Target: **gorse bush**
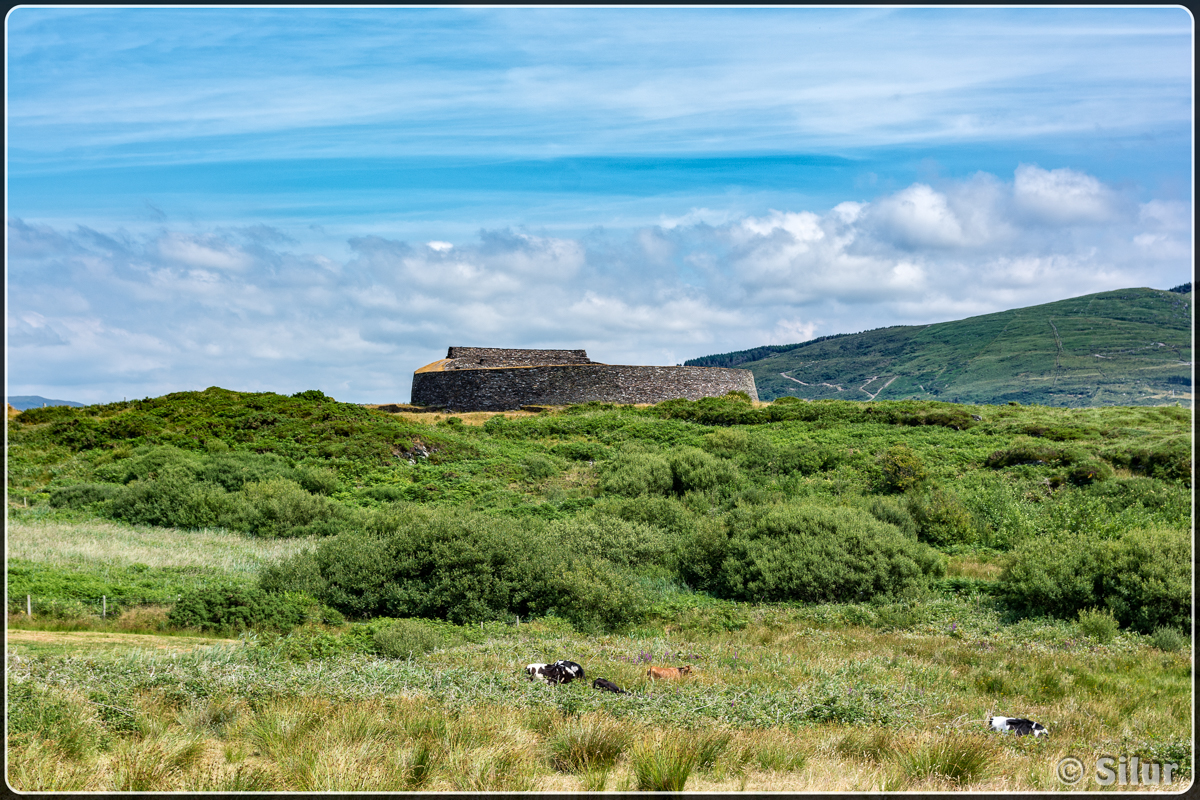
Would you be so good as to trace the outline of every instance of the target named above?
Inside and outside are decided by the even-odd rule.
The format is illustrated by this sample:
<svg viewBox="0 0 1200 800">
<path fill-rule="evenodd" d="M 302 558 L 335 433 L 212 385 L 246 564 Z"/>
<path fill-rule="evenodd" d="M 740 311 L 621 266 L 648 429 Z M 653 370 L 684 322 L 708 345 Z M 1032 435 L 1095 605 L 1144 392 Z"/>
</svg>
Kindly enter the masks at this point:
<svg viewBox="0 0 1200 800">
<path fill-rule="evenodd" d="M 892 445 L 880 458 L 879 462 L 883 475 L 883 482 L 886 490 L 896 492 L 905 492 L 921 484 L 928 476 L 928 472 L 920 458 L 906 444 Z"/>
<path fill-rule="evenodd" d="M 917 529 L 919 539 L 935 546 L 944 547 L 975 542 L 976 530 L 971 513 L 955 494 L 935 486 L 930 491 L 908 497 L 908 512 Z"/>
<path fill-rule="evenodd" d="M 300 625 L 313 616 L 320 618 L 320 611 L 314 599 L 301 593 L 270 593 L 254 587 L 226 586 L 209 586 L 185 592 L 173 606 L 168 616 L 169 621 L 176 627 L 223 631 L 239 631 L 253 628 L 288 631 Z"/>
<path fill-rule="evenodd" d="M 81 508 L 112 499 L 120 493 L 121 488 L 113 484 L 97 483 L 83 483 L 57 488 L 50 494 L 49 503 L 52 507 L 61 508 Z"/>
<path fill-rule="evenodd" d="M 549 523 L 545 534 L 561 546 L 582 557 L 597 560 L 606 560 L 623 567 L 633 569 L 650 566 L 661 567 L 674 572 L 674 561 L 677 539 L 667 531 L 643 522 L 633 522 L 612 516 L 591 514 Z"/>
<path fill-rule="evenodd" d="M 734 487 L 740 479 L 737 469 L 727 461 L 715 457 L 697 448 L 691 447 L 682 447 L 673 452 L 668 460 L 672 477 L 672 489 L 679 496 L 691 491 L 708 492 L 717 490 L 723 487 Z"/>
<path fill-rule="evenodd" d="M 608 494 L 630 497 L 645 495 L 664 495 L 670 492 L 674 485 L 674 477 L 670 463 L 663 457 L 638 446 L 626 446 L 621 449 L 606 467 L 600 482 L 601 491 Z"/>
<path fill-rule="evenodd" d="M 767 508 L 738 509 L 730 518 L 730 533 L 721 567 L 720 584 L 722 593 L 729 598 L 762 602 L 781 601 L 827 602 L 865 600 L 879 596 L 907 596 L 928 585 L 930 579 L 944 575 L 945 563 L 936 552 L 904 535 L 900 530 L 858 509 L 792 505 Z"/>
<path fill-rule="evenodd" d="M 556 613 L 585 628 L 613 627 L 639 620 L 644 614 L 648 603 L 611 562 L 574 555 L 564 549 L 548 546 L 545 523 L 493 517 L 451 508 L 426 508 L 398 505 L 372 518 L 367 530 L 342 533 L 322 542 L 315 551 L 304 553 L 264 571 L 259 585 L 273 591 L 286 589 L 310 591 L 324 603 L 352 617 L 430 617 L 459 623 Z"/>
<path fill-rule="evenodd" d="M 1001 595 L 1012 608 L 1030 615 L 1050 615 L 1072 620 L 1088 608 L 1106 610 L 1122 625 L 1146 634 L 1161 626 L 1179 630 L 1188 629 L 1191 619 L 1191 540 L 1189 532 L 1170 528 L 1131 530 L 1114 539 L 1099 539 L 1089 534 L 1069 534 L 1035 539 L 1019 547 L 1000 578 Z"/>
</svg>

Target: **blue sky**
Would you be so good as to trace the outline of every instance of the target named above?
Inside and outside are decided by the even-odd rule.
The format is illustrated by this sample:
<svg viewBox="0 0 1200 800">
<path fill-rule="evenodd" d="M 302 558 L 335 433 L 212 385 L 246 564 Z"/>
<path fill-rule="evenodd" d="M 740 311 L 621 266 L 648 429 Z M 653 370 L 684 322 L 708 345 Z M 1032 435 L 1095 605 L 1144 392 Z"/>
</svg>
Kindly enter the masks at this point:
<svg viewBox="0 0 1200 800">
<path fill-rule="evenodd" d="M 472 8 L 22 8 L 7 16 L 7 392 L 97 402 L 209 387 L 290 393 L 314 387 L 353 403 L 406 401 L 413 369 L 443 356 L 447 345 L 583 348 L 607 363 L 666 364 L 702 355 L 889 325 L 929 323 L 1128 286 L 1167 288 L 1190 279 L 1192 257 L 1193 20 L 1181 8 Z"/>
</svg>

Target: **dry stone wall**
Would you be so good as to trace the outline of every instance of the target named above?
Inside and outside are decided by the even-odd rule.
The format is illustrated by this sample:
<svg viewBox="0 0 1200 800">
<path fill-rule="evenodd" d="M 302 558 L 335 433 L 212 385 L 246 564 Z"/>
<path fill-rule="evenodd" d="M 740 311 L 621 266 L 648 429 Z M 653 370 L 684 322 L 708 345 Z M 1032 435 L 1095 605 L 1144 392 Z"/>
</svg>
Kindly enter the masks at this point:
<svg viewBox="0 0 1200 800">
<path fill-rule="evenodd" d="M 442 368 L 455 370 L 500 367 L 571 364 L 585 364 L 592 363 L 584 350 L 550 350 L 456 347 L 450 347 L 446 357 L 454 362 L 447 364 Z"/>
<path fill-rule="evenodd" d="M 523 405 L 558 405 L 596 401 L 626 404 L 655 403 L 678 398 L 694 400 L 710 396 L 720 396 L 732 391 L 743 391 L 758 400 L 753 374 L 747 370 L 720 368 L 651 366 L 620 366 L 592 363 L 564 364 L 560 361 L 553 365 L 500 368 L 445 368 L 439 371 L 419 371 L 414 374 L 411 401 L 414 405 L 437 406 L 456 411 L 490 410 L 495 411 L 516 409 Z"/>
</svg>

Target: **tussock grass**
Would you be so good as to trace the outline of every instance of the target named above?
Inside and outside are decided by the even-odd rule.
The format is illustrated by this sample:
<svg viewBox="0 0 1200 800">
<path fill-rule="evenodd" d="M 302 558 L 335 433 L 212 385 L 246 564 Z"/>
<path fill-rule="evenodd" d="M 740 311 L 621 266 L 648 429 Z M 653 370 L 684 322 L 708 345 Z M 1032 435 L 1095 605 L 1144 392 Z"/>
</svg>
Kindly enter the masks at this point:
<svg viewBox="0 0 1200 800">
<path fill-rule="evenodd" d="M 609 770 L 630 744 L 631 734 L 627 728 L 609 717 L 594 714 L 567 721 L 563 727 L 552 733 L 549 743 L 551 765 L 557 770 L 572 773 L 585 773 L 598 770 Z"/>
<path fill-rule="evenodd" d="M 665 733 L 652 740 L 647 739 L 638 742 L 631 753 L 632 765 L 638 791 L 683 791 L 688 779 L 698 762 L 698 753 L 686 731 L 674 731 Z"/>
<path fill-rule="evenodd" d="M 994 746 L 979 736 L 967 736 L 955 734 L 897 753 L 896 759 L 905 775 L 915 780 L 942 779 L 955 784 L 964 785 L 974 783 L 991 775 L 996 765 L 996 752 Z"/>
</svg>

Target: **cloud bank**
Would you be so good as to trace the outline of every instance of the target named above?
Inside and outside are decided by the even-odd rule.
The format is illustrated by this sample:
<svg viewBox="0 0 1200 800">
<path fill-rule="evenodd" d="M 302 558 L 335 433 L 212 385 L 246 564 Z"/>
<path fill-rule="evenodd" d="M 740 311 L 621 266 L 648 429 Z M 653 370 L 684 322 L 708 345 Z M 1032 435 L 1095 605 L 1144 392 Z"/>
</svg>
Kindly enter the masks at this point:
<svg viewBox="0 0 1200 800">
<path fill-rule="evenodd" d="M 530 230 L 482 230 L 468 242 L 404 241 L 371 235 L 348 238 L 350 257 L 335 259 L 304 250 L 287 231 L 264 226 L 198 229 L 167 225 L 148 233 L 55 227 L 9 219 L 8 391 L 60 396 L 89 403 L 220 385 L 234 390 L 292 392 L 314 387 L 351 402 L 406 402 L 413 369 L 443 356 L 447 345 L 586 348 L 593 359 L 609 363 L 670 364 L 701 355 L 891 325 L 932 323 L 1127 286 L 1167 288 L 1190 278 L 1192 225 L 1186 205 L 1168 201 L 1138 202 L 1087 173 L 1022 164 L 1009 181 L 981 172 L 964 181 L 916 183 L 866 203 L 845 201 L 823 212 L 779 210 L 753 217 L 700 207 L 680 218 L 634 229 L 596 229 L 574 238 Z"/>
</svg>

